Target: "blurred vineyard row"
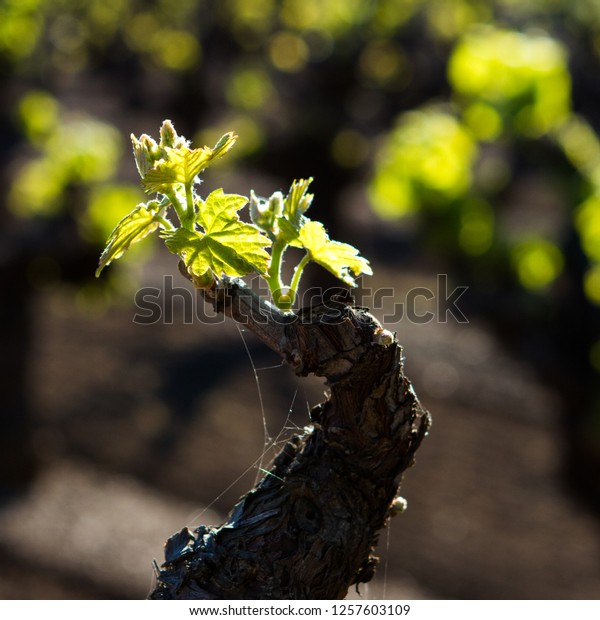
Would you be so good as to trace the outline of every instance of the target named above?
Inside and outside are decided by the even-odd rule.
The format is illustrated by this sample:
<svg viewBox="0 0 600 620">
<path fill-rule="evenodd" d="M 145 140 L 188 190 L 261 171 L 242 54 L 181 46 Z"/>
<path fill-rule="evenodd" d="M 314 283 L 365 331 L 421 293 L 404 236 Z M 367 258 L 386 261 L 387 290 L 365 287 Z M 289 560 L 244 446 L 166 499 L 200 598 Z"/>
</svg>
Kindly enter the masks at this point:
<svg viewBox="0 0 600 620">
<path fill-rule="evenodd" d="M 227 164 L 234 171 L 257 170 L 287 186 L 293 178 L 313 176 L 318 211 L 335 238 L 343 228 L 370 258 L 398 269 L 427 260 L 469 286 L 469 311 L 485 316 L 512 347 L 535 362 L 542 376 L 560 388 L 564 396 L 573 484 L 581 486 L 584 496 L 600 507 L 600 484 L 595 473 L 600 465 L 600 210 L 600 3 L 596 0 L 494 0 L 89 0 L 3 0 L 0 4 L 0 149 L 5 163 L 2 169 L 0 272 L 3 281 L 2 328 L 8 354 L 0 364 L 7 395 L 3 414 L 9 431 L 0 459 L 24 465 L 5 482 L 16 483 L 27 471 L 27 459 L 8 438 L 27 434 L 26 372 L 31 310 L 36 289 L 73 284 L 82 309 L 99 308 L 103 298 L 127 285 L 128 269 L 112 268 L 106 285 L 92 280 L 99 248 L 117 220 L 142 198 L 127 142 L 128 133 L 155 133 L 164 118 L 172 118 L 179 132 L 209 146 L 225 131 L 234 130 L 241 137 Z"/>
</svg>

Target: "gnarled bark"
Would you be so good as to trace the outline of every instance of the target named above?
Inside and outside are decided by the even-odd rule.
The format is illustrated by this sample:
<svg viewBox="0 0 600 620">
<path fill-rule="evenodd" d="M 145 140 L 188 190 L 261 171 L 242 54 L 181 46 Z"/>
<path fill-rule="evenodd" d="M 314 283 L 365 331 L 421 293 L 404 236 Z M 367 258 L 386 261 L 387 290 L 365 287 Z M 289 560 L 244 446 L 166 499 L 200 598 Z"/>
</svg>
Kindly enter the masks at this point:
<svg viewBox="0 0 600 620">
<path fill-rule="evenodd" d="M 413 463 L 415 453 L 430 426 L 430 414 L 422 408 L 402 368 L 402 350 L 395 337 L 384 329 L 365 309 L 352 307 L 341 295 L 295 314 L 283 313 L 254 295 L 241 281 L 232 281 L 205 293 L 205 298 L 218 310 L 247 326 L 303 376 L 313 373 L 325 377 L 331 395 L 311 411 L 312 426 L 301 436 L 294 436 L 275 459 L 270 472 L 233 508 L 226 523 L 217 528 L 200 526 L 193 532 L 185 528 L 170 538 L 165 547 L 165 560 L 150 598 L 209 599 L 342 599 L 352 584 L 371 580 L 377 560 L 373 554 L 379 532 L 393 512 L 402 474 Z"/>
</svg>

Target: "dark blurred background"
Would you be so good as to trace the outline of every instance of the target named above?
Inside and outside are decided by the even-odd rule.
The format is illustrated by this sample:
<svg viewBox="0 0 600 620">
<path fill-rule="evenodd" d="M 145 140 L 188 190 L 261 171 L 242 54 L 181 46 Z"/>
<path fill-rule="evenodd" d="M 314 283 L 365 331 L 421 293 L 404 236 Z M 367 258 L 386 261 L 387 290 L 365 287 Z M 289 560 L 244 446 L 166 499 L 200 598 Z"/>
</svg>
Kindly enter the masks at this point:
<svg viewBox="0 0 600 620">
<path fill-rule="evenodd" d="M 197 145 L 212 144 L 227 130 L 240 134 L 233 152 L 207 172 L 202 189 L 268 195 L 299 177 L 314 176 L 312 217 L 323 221 L 333 238 L 356 244 L 371 261 L 376 276 L 364 279 L 356 297 L 397 334 L 405 349 L 407 373 L 435 421 L 403 488 L 410 509 L 381 534 L 379 575 L 360 595 L 383 598 L 597 598 L 600 594 L 600 111 L 600 4 L 595 0 L 455 0 L 0 0 L 0 8 L 0 324 L 0 526 L 1 598 L 140 598 L 151 590 L 153 557 L 161 561 L 163 540 L 184 525 L 218 522 L 268 463 L 264 425 L 274 447 L 308 422 L 308 408 L 321 400 L 325 387 L 316 379 L 299 380 L 251 335 L 207 313 L 177 272 L 176 259 L 150 240 L 94 280 L 101 245 L 118 219 L 143 199 L 129 145 L 129 133 L 155 135 L 165 117 Z M 164 309 L 160 322 L 134 321 L 136 292 L 153 286 Z M 334 284 L 314 265 L 302 281 L 307 287 Z M 468 286 L 452 314 L 451 291 Z"/>
</svg>

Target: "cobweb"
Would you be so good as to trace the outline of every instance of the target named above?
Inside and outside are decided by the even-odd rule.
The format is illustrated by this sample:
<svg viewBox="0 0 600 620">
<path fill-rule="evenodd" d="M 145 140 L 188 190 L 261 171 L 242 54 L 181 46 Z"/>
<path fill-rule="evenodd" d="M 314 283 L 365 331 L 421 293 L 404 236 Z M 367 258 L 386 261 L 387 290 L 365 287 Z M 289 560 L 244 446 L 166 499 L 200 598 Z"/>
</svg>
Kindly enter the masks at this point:
<svg viewBox="0 0 600 620">
<path fill-rule="evenodd" d="M 265 475 L 272 475 L 268 470 L 268 465 L 293 434 L 301 434 L 305 433 L 305 427 L 299 425 L 293 418 L 294 409 L 299 403 L 299 393 L 302 393 L 302 402 L 306 409 L 306 425 L 310 425 L 310 411 L 311 407 L 304 383 L 300 380 L 294 391 L 282 425 L 273 434 L 269 429 L 268 418 L 261 383 L 261 376 L 265 373 L 282 368 L 285 365 L 283 361 L 277 364 L 261 367 L 257 366 L 245 336 L 245 330 L 236 324 L 242 343 L 247 355 L 256 387 L 257 399 L 263 433 L 263 444 L 258 456 L 199 512 L 194 514 L 188 521 L 192 524 L 198 524 L 202 522 L 203 515 L 212 508 L 234 487 L 246 476 L 251 472 L 255 471 L 254 484 L 257 484 L 261 477 Z M 380 569 L 380 576 L 382 599 L 386 600 L 388 580 L 388 570 L 391 535 L 391 529 L 389 521 L 386 527 L 384 560 Z M 362 600 L 371 600 L 369 584 L 361 584 L 359 595 Z"/>
</svg>

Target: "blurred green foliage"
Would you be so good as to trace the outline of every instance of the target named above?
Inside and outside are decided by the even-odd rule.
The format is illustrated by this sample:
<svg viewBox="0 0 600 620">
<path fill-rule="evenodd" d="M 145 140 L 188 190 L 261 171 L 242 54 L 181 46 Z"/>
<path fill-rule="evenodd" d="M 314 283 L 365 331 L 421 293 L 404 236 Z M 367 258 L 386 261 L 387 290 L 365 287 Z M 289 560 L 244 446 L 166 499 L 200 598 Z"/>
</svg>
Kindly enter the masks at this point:
<svg viewBox="0 0 600 620">
<path fill-rule="evenodd" d="M 87 211 L 72 209 L 85 239 L 96 242 L 136 190 L 121 164 L 121 136 L 132 128 L 87 102 L 81 112 L 72 93 L 78 80 L 99 81 L 99 92 L 123 111 L 140 110 L 162 118 L 183 107 L 196 144 L 209 144 L 232 127 L 241 137 L 234 159 L 264 165 L 274 144 L 290 143 L 284 152 L 291 169 L 294 165 L 293 148 L 332 178 L 369 177 L 368 196 L 376 212 L 384 218 L 419 220 L 426 247 L 436 247 L 447 256 L 458 256 L 500 287 L 507 270 L 522 289 L 549 298 L 565 270 L 565 239 L 568 226 L 574 228 L 588 263 L 579 285 L 590 303 L 599 304 L 600 145 L 592 122 L 573 103 L 569 46 L 594 56 L 585 60 L 597 66 L 600 55 L 600 8 L 595 0 L 538 0 L 524 4 L 515 0 L 328 0 L 5 0 L 0 7 L 0 55 L 3 81 L 19 85 L 11 92 L 21 133 L 29 148 L 16 150 L 7 205 L 20 216 L 53 217 L 68 210 L 72 187 L 82 189 Z M 545 151 L 558 153 L 567 164 L 551 183 L 562 213 L 519 217 L 507 206 L 520 186 L 523 167 L 542 164 L 528 157 Z M 319 170 L 297 171 L 318 176 Z"/>
<path fill-rule="evenodd" d="M 511 153 L 524 141 L 547 140 L 557 146 L 589 185 L 581 207 L 571 211 L 590 265 L 583 289 L 594 304 L 600 298 L 593 285 L 598 261 L 597 238 L 600 227 L 600 144 L 589 124 L 572 109 L 568 52 L 553 31 L 562 23 L 589 33 L 598 54 L 598 8 L 593 1 L 540 0 L 523 5 L 512 0 L 443 2 L 438 0 L 228 0 L 156 0 L 6 0 L 0 8 L 0 53 L 7 75 L 33 86 L 19 101 L 17 113 L 24 137 L 40 154 L 17 167 L 8 198 L 10 208 L 21 215 L 50 215 L 60 213 L 71 185 L 88 186 L 89 213 L 80 217 L 86 239 L 94 239 L 93 230 L 105 232 L 118 210 L 124 184 L 110 185 L 119 174 L 121 148 L 119 135 L 109 123 L 68 108 L 42 86 L 95 71 L 104 64 L 133 63 L 132 71 L 159 80 L 170 74 L 194 81 L 205 71 L 213 99 L 209 130 L 198 131 L 194 141 L 208 143 L 233 126 L 242 137 L 235 156 L 240 159 L 263 151 L 275 132 L 289 132 L 296 106 L 300 111 L 304 102 L 292 100 L 284 85 L 291 79 L 316 81 L 312 71 L 337 62 L 349 71 L 358 104 L 347 104 L 339 123 L 326 138 L 331 163 L 345 170 L 367 166 L 377 150 L 368 194 L 375 209 L 383 218 L 417 217 L 419 212 L 438 212 L 440 230 L 434 231 L 435 218 L 424 218 L 432 238 L 446 250 L 472 257 L 501 253 L 523 288 L 544 291 L 559 277 L 564 263 L 556 230 L 506 227 L 497 211 L 519 163 Z M 379 147 L 376 140 L 394 115 L 377 115 L 377 109 L 415 88 L 412 33 L 418 26 L 430 55 L 446 64 L 448 90 L 420 100 L 401 113 Z M 224 35 L 229 40 L 216 71 L 207 66 Z M 99 209 L 98 186 L 107 183 L 103 196 L 111 195 L 110 207 Z"/>
<path fill-rule="evenodd" d="M 445 244 L 468 255 L 477 256 L 503 248 L 520 284 L 529 290 L 543 290 L 555 281 L 562 271 L 563 261 L 558 239 L 544 235 L 544 221 L 540 229 L 511 230 L 496 219 L 501 193 L 510 181 L 513 172 L 509 167 L 510 158 L 505 155 L 501 162 L 484 146 L 497 143 L 505 150 L 518 147 L 519 141 L 549 138 L 565 149 L 563 128 L 575 119 L 571 106 L 570 76 L 564 47 L 546 34 L 527 34 L 486 25 L 476 27 L 459 38 L 448 59 L 448 80 L 452 90 L 445 110 L 425 106 L 421 110 L 404 113 L 379 152 L 370 194 L 375 208 L 383 217 L 399 217 L 420 209 L 457 211 L 453 233 L 446 235 Z M 582 119 L 576 119 L 579 124 L 589 130 L 571 150 L 579 153 L 588 143 L 596 145 L 596 137 Z M 437 221 L 448 232 L 448 216 Z"/>
<path fill-rule="evenodd" d="M 538 220 L 521 225 L 502 217 L 506 188 L 516 173 L 517 158 L 510 154 L 526 141 L 546 140 L 548 149 L 558 148 L 579 174 L 579 192 L 586 196 L 580 206 L 566 205 L 566 217 L 571 217 L 589 264 L 583 276 L 583 292 L 591 303 L 600 305 L 600 202 L 597 182 L 600 174 L 599 144 L 597 136 L 585 120 L 574 113 L 571 103 L 571 81 L 566 50 L 557 40 L 539 32 L 529 34 L 486 25 L 474 27 L 459 38 L 448 59 L 448 80 L 452 90 L 445 111 L 425 106 L 420 111 L 403 113 L 380 149 L 370 192 L 374 207 L 384 217 L 399 217 L 421 210 L 449 210 L 457 213 L 455 217 L 426 218 L 429 236 L 435 225 L 441 229 L 436 238 L 449 250 L 471 256 L 494 255 L 495 261 L 486 265 L 485 276 L 492 281 L 498 280 L 503 261 L 510 265 L 520 285 L 527 290 L 546 293 L 563 272 L 565 261 L 562 245 L 566 242 L 564 226 L 548 228 L 544 214 L 538 214 Z M 502 160 L 496 153 L 501 148 Z"/>
<path fill-rule="evenodd" d="M 6 0 L 0 8 L 0 51 L 19 74 L 27 74 L 35 71 L 42 51 L 50 52 L 43 56 L 45 65 L 61 72 L 79 73 L 88 66 L 94 51 L 105 49 L 120 39 L 125 41 L 129 49 L 150 65 L 175 70 L 185 70 L 198 63 L 202 50 L 194 31 L 189 28 L 198 5 L 197 0 L 182 0 L 175 3 L 167 0 L 149 3 L 124 0 Z"/>
<path fill-rule="evenodd" d="M 389 217 L 399 217 L 423 207 L 446 208 L 457 198 L 466 194 L 472 185 L 472 169 L 477 150 L 476 142 L 469 131 L 451 114 L 443 110 L 425 107 L 423 110 L 407 112 L 399 119 L 398 127 L 392 131 L 380 153 L 375 175 L 370 189 L 373 204 L 380 214 Z"/>
<path fill-rule="evenodd" d="M 520 135 L 536 138 L 561 125 L 571 112 L 570 81 L 565 50 L 560 43 L 546 35 L 528 34 L 496 28 L 488 25 L 470 31 L 460 38 L 449 59 L 448 76 L 461 107 L 465 107 L 466 119 L 471 121 L 469 125 L 476 135 L 483 133 L 482 139 L 496 139 L 504 126 Z M 488 112 L 481 118 L 469 111 L 473 104 Z M 481 120 L 491 122 L 495 132 L 488 136 Z M 490 120 L 489 113 L 496 117 Z"/>
<path fill-rule="evenodd" d="M 438 257 L 487 301 L 482 310 L 517 332 L 516 340 L 532 337 L 538 360 L 568 356 L 581 387 L 573 393 L 594 392 L 600 365 L 600 150 L 596 76 L 600 70 L 600 2 L 594 0 L 250 0 L 3 0 L 0 4 L 0 78 L 4 103 L 0 116 L 6 192 L 0 205 L 25 226 L 40 227 L 59 245 L 62 238 L 53 227 L 73 225 L 93 257 L 115 221 L 140 199 L 134 172 L 124 155 L 122 137 L 172 118 L 196 146 L 213 143 L 230 129 L 241 137 L 228 165 L 257 169 L 287 185 L 292 178 L 313 176 L 323 219 L 330 228 L 345 220 L 345 195 L 362 185 L 374 211 L 359 218 L 380 216 L 379 231 L 397 235 L 394 251 L 400 264 L 406 244 L 417 254 Z M 61 275 L 48 250 L 31 248 L 27 252 L 33 282 Z M 586 435 L 586 447 L 600 456 L 600 431 Z M 583 429 L 599 429 L 598 404 L 578 408 L 595 412 Z M 82 283 L 80 291 L 98 290 L 98 284 Z M 566 325 L 573 334 L 562 337 Z"/>
<path fill-rule="evenodd" d="M 40 154 L 22 165 L 15 175 L 9 197 L 9 205 L 18 215 L 28 216 L 36 214 L 46 216 L 55 214 L 65 207 L 63 200 L 66 188 L 73 184 L 92 185 L 104 182 L 115 174 L 122 150 L 122 138 L 112 125 L 100 121 L 84 113 L 61 114 L 59 102 L 46 92 L 31 91 L 19 102 L 18 111 L 24 134 Z"/>
</svg>

